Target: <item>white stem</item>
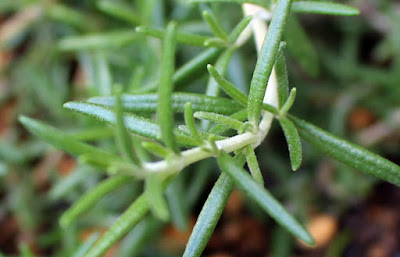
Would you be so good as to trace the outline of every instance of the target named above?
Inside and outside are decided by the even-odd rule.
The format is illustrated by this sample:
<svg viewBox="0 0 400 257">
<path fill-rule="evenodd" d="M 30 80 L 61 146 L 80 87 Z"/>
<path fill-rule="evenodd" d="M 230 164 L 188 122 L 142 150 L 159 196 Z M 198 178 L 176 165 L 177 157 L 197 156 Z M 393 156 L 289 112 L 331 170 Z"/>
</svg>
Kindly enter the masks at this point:
<svg viewBox="0 0 400 257">
<path fill-rule="evenodd" d="M 213 152 L 204 150 L 202 147 L 197 147 L 181 152 L 181 155 L 177 156 L 171 160 L 165 160 L 157 162 L 152 162 L 144 163 L 143 167 L 146 172 L 157 173 L 178 172 L 182 170 L 183 168 L 200 160 L 213 156 Z M 254 148 L 260 145 L 267 135 L 274 117 L 270 112 L 263 111 L 262 115 L 262 119 L 259 125 L 259 130 L 255 133 L 248 132 L 226 139 L 215 142 L 219 150 L 223 150 L 227 152 L 232 152 L 251 144 Z M 267 31 L 267 25 L 265 21 L 266 18 L 271 16 L 270 12 L 260 7 L 249 4 L 243 4 L 244 15 L 253 15 L 254 17 L 251 24 L 255 39 L 257 50 L 260 51 Z M 277 107 L 278 106 L 277 85 L 275 70 L 273 69 L 270 77 L 264 99 L 264 102 Z"/>
</svg>

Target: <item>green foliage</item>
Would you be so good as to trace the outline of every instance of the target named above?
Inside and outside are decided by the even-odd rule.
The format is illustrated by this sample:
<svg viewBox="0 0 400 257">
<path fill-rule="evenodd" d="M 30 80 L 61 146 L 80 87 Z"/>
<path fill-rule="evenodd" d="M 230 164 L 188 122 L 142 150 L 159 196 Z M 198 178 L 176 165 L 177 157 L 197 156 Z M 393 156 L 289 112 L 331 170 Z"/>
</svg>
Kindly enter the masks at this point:
<svg viewBox="0 0 400 257">
<path fill-rule="evenodd" d="M 121 1 L 101 0 L 77 5 L 46 3 L 50 7 L 39 18 L 50 20 L 57 32 L 53 39 L 44 28 L 38 34 L 33 30 L 27 35 L 29 23 L 6 41 L 8 47 L 18 47 L 16 39 L 30 36 L 33 46 L 28 61 L 16 69 L 15 78 L 21 86 L 18 93 L 25 104 L 21 111 L 27 115 L 43 118 L 52 117 L 49 122 L 65 129 L 66 133 L 24 115 L 18 119 L 29 132 L 58 149 L 78 157 L 77 170 L 66 178 L 54 174 L 56 184 L 50 192 L 51 200 L 63 199 L 73 204 L 60 218 L 61 229 L 55 229 L 60 245 L 66 245 L 61 239 L 81 229 L 78 225 L 110 227 L 100 238 L 97 233 L 78 246 L 76 235 L 59 256 L 100 257 L 121 240 L 120 256 L 139 256 L 148 243 L 154 244 L 158 232 L 169 222 L 181 230 L 188 229 L 189 219 L 213 177 L 211 172 L 217 165 L 204 159 L 213 157 L 222 171 L 203 205 L 183 254 L 187 257 L 201 256 L 217 225 L 230 195 L 236 186 L 250 199 L 250 213 L 259 209 L 279 223 L 272 249 L 274 255 L 290 256 L 291 245 L 286 252 L 281 250 L 282 242 L 291 242 L 293 236 L 313 246 L 314 240 L 300 222 L 306 219 L 305 204 L 308 192 L 298 182 L 302 179 L 313 185 L 314 179 L 304 167 L 302 173 L 286 174 L 287 156 L 272 153 L 268 142 L 278 143 L 280 137 L 270 128 L 273 120 L 278 120 L 286 139 L 292 170 L 298 170 L 304 160 L 307 164 L 316 158 L 312 150 L 302 148 L 300 137 L 323 153 L 353 168 L 400 186 L 400 167 L 382 157 L 297 118 L 298 113 L 306 113 L 307 119 L 320 122 L 323 111 L 315 102 L 325 106 L 325 95 L 335 92 L 329 83 L 314 86 L 317 80 L 308 80 L 307 74 L 314 78 L 324 73 L 331 73 L 335 90 L 346 96 L 351 95 L 344 86 L 366 75 L 372 84 L 383 84 L 375 92 L 385 91 L 397 103 L 399 92 L 390 82 L 398 81 L 398 69 L 390 73 L 373 72 L 359 64 L 353 50 L 358 43 L 348 32 L 340 57 L 314 38 L 315 35 L 293 13 L 307 13 L 351 16 L 360 13 L 356 8 L 332 2 L 279 0 L 275 1 L 248 0 L 190 0 L 191 4 L 174 2 L 177 7 L 158 1 Z M 0 145 L 0 177 L 8 173 L 9 165 L 23 165 L 44 152 L 44 145 L 7 143 Z M 257 61 L 253 49 L 248 51 L 251 30 L 258 36 L 265 34 L 254 24 L 261 21 L 259 15 L 271 20 Z M 22 192 L 15 208 L 26 224 L 35 224 L 35 212 L 28 213 L 24 207 L 30 202 L 29 192 Z M 254 4 L 266 9 L 257 15 L 240 17 L 239 4 Z M 29 8 L 28 4 L 8 2 L 0 4 L 2 12 Z M 263 184 L 272 177 L 271 183 L 279 183 L 279 189 L 268 191 Z M 379 110 L 386 101 L 365 102 Z M 79 70 L 86 79 L 83 86 L 69 85 L 79 82 Z M 25 256 L 33 256 L 23 244 L 20 252 Z M 37 68 L 41 63 L 48 71 L 38 75 Z M 44 62 L 46 55 L 55 56 L 55 60 Z M 286 58 L 286 48 L 289 55 L 301 69 Z M 37 105 L 38 99 L 44 99 L 41 110 Z M 198 13 L 196 2 L 201 4 L 202 13 Z M 41 1 L 31 4 L 43 8 Z M 276 86 L 270 93 L 266 85 Z M 342 183 L 355 183 L 344 178 Z M 65 111 L 59 108 L 64 100 Z M 253 72 L 250 84 L 247 76 Z M 290 212 L 283 206 L 291 206 Z"/>
</svg>

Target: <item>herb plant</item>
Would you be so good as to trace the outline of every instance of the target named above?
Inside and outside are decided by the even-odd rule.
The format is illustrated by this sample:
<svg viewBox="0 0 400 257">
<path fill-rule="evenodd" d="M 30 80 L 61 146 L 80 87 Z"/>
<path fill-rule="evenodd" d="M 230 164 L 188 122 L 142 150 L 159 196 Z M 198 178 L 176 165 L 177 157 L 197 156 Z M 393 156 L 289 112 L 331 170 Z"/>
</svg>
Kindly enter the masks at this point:
<svg viewBox="0 0 400 257">
<path fill-rule="evenodd" d="M 98 1 L 97 6 L 102 12 L 136 26 L 136 31 L 114 31 L 110 33 L 67 37 L 57 44 L 62 51 L 79 53 L 90 50 L 122 47 L 147 37 L 161 39 L 161 56 L 157 73 L 151 75 L 158 78 L 143 84 L 143 74 L 155 71 L 144 65 L 135 69 L 131 80 L 122 80 L 125 84 L 112 83 L 110 70 L 103 55 L 99 54 L 92 58 L 99 68 L 94 80 L 98 96 L 80 102 L 74 101 L 63 104 L 66 109 L 89 117 L 100 122 L 95 124 L 100 128 L 112 125 L 118 151 L 86 143 L 76 137 L 34 119 L 21 116 L 20 121 L 30 132 L 56 147 L 78 157 L 79 161 L 106 172 L 106 178 L 77 201 L 61 216 L 60 225 L 65 229 L 77 222 L 80 215 L 89 210 L 102 198 L 125 185 L 143 182 L 143 191 L 126 209 L 100 239 L 90 238 L 82 251 L 85 257 L 102 256 L 125 235 L 137 226 L 142 225 L 147 226 L 172 221 L 177 228 L 185 229 L 188 225 L 188 212 L 197 196 L 207 173 L 206 167 L 188 171 L 187 167 L 211 157 L 216 159 L 221 172 L 202 208 L 185 249 L 183 256 L 201 256 L 216 226 L 229 197 L 236 186 L 281 226 L 297 238 L 310 245 L 314 244 L 313 238 L 292 213 L 266 189 L 258 159 L 263 153 L 256 154 L 255 149 L 265 141 L 274 119 L 278 121 L 286 140 L 292 170 L 299 170 L 302 162 L 302 139 L 325 154 L 353 168 L 400 186 L 400 166 L 363 148 L 338 137 L 294 115 L 291 109 L 296 99 L 297 89 L 290 86 L 286 64 L 286 49 L 293 52 L 300 65 L 311 75 L 317 73 L 315 52 L 296 17 L 295 13 L 310 13 L 351 16 L 360 13 L 355 7 L 329 2 L 280 0 L 274 1 L 248 0 L 194 0 L 184 4 L 203 6 L 202 16 L 213 35 L 196 34 L 180 30 L 179 22 L 171 21 L 164 29 L 148 26 L 135 16 L 135 11 L 115 1 Z M 247 44 L 253 33 L 258 56 L 248 92 L 226 78 L 228 66 L 236 51 Z M 229 33 L 221 20 L 209 7 L 216 4 L 226 5 L 230 3 L 241 4 L 245 16 Z M 177 68 L 176 58 L 182 45 L 201 48 L 201 52 Z M 209 75 L 207 85 L 201 84 L 195 89 L 187 88 L 206 70 Z M 68 9 L 59 6 L 48 12 L 50 16 L 60 18 L 60 13 L 68 14 Z M 69 22 L 80 24 L 85 18 L 76 14 L 70 16 Z M 191 180 L 189 186 L 183 181 L 181 173 L 190 173 Z M 183 199 L 193 191 L 193 199 Z M 85 22 L 86 26 L 96 26 L 89 22 Z M 246 163 L 250 173 L 243 167 Z M 160 41 L 147 41 L 156 44 Z"/>
</svg>

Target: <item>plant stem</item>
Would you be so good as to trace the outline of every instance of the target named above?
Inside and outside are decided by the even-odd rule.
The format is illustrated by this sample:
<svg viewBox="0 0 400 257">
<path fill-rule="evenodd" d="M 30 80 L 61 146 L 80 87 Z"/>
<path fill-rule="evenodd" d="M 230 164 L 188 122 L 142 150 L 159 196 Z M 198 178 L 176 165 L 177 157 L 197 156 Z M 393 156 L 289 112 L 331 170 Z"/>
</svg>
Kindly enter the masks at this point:
<svg viewBox="0 0 400 257">
<path fill-rule="evenodd" d="M 155 162 L 148 162 L 143 164 L 146 173 L 176 173 L 180 171 L 185 167 L 200 160 L 216 155 L 213 152 L 205 150 L 204 147 L 197 147 L 182 152 L 180 156 L 176 156 L 171 160 L 166 160 Z M 254 148 L 261 144 L 267 135 L 271 126 L 274 116 L 274 115 L 263 110 L 262 119 L 259 125 L 258 129 L 255 133 L 247 132 L 232 137 L 227 139 L 221 140 L 215 142 L 218 149 L 227 152 L 231 152 L 250 145 Z M 249 4 L 243 4 L 244 16 L 251 15 L 255 16 L 251 23 L 256 45 L 258 52 L 260 51 L 262 44 L 267 33 L 267 26 L 264 20 L 265 17 L 270 17 L 270 12 L 260 7 Z M 277 81 L 274 68 L 270 76 L 264 99 L 264 103 L 266 103 L 278 107 Z"/>
</svg>

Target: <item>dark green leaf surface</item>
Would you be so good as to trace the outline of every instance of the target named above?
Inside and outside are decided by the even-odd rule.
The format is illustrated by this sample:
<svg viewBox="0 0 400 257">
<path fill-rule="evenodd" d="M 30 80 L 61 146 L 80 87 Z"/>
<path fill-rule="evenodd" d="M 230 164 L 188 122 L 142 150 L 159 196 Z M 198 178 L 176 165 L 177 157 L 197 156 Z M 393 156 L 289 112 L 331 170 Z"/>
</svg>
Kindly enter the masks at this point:
<svg viewBox="0 0 400 257">
<path fill-rule="evenodd" d="M 280 117 L 279 120 L 281 126 L 283 130 L 287 143 L 289 151 L 292 170 L 296 170 L 300 167 L 302 160 L 302 148 L 300 138 L 297 130 L 293 123 L 286 117 Z"/>
<path fill-rule="evenodd" d="M 213 97 L 200 94 L 190 93 L 173 93 L 171 99 L 172 108 L 174 112 L 184 113 L 184 107 L 187 102 L 192 102 L 192 111 L 200 111 L 213 112 L 221 114 L 226 114 L 228 115 L 238 111 L 243 108 L 240 104 L 236 103 L 232 100 L 220 97 Z M 122 95 L 121 98 L 124 111 L 135 112 L 154 112 L 157 110 L 158 96 L 157 94 L 144 94 L 142 95 Z M 89 102 L 110 107 L 115 106 L 115 101 L 114 97 L 107 96 L 103 97 L 98 97 L 90 98 Z"/>
<path fill-rule="evenodd" d="M 277 59 L 275 65 L 275 73 L 277 78 L 278 88 L 278 100 L 279 108 L 281 108 L 285 103 L 288 97 L 289 93 L 289 84 L 287 71 L 286 64 L 285 55 L 286 43 L 281 41 L 280 46 L 278 52 Z"/>
<path fill-rule="evenodd" d="M 160 174 L 150 174 L 145 180 L 145 193 L 150 209 L 154 216 L 163 221 L 169 221 L 170 216 L 167 203 L 164 197 L 164 191 L 161 185 L 162 183 Z"/>
<path fill-rule="evenodd" d="M 301 137 L 312 145 L 335 159 L 348 165 L 356 169 L 367 173 L 394 184 L 400 186 L 400 167 L 394 163 L 355 144 L 348 142 L 333 135 L 305 121 L 292 116 L 288 117 L 293 121 L 299 132 Z"/>
<path fill-rule="evenodd" d="M 299 1 L 293 3 L 292 11 L 296 12 L 307 13 L 314 13 L 330 15 L 343 15 L 348 16 L 357 15 L 359 14 L 359 10 L 357 8 L 350 6 L 342 4 L 329 2 L 315 1 Z"/>
<path fill-rule="evenodd" d="M 221 152 L 220 156 L 217 160 L 222 171 L 228 174 L 237 186 L 243 191 L 273 218 L 283 227 L 285 228 L 295 236 L 307 243 L 313 246 L 314 240 L 304 228 L 265 188 L 254 180 L 246 171 L 235 163 L 231 156 L 224 152 Z"/>
<path fill-rule="evenodd" d="M 283 32 L 290 9 L 292 0 L 280 0 L 275 8 L 273 16 L 258 59 L 256 65 L 251 82 L 248 100 L 248 110 L 249 120 L 254 126 L 258 126 L 260 118 L 263 100 L 268 82 L 276 57 Z"/>
</svg>

